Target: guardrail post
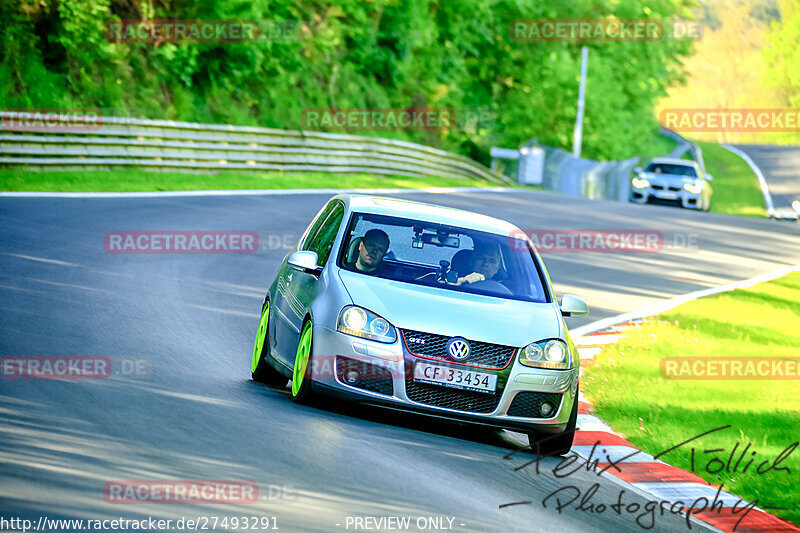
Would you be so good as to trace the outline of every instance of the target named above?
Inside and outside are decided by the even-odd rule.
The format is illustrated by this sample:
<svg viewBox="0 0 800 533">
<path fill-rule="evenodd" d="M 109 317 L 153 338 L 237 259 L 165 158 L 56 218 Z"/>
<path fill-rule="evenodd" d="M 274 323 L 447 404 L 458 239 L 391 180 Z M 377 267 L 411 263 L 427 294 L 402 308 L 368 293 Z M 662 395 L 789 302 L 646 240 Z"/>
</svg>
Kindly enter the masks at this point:
<svg viewBox="0 0 800 533">
<path fill-rule="evenodd" d="M 518 171 L 518 183 L 525 185 L 540 185 L 543 181 L 543 177 L 545 154 L 544 150 L 540 147 L 536 146 L 524 147 L 520 149 L 520 159 Z"/>
</svg>

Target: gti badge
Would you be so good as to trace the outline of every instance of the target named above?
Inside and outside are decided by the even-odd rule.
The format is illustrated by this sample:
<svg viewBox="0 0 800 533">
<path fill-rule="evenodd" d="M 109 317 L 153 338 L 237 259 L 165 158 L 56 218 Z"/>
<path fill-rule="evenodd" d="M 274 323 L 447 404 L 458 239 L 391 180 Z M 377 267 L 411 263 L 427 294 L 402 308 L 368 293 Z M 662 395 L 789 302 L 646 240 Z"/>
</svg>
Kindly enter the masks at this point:
<svg viewBox="0 0 800 533">
<path fill-rule="evenodd" d="M 463 361 L 470 355 L 470 345 L 465 339 L 458 337 L 449 340 L 446 346 L 447 353 L 451 359 L 458 361 Z"/>
<path fill-rule="evenodd" d="M 421 338 L 414 337 L 410 337 L 408 340 L 409 343 L 420 344 L 425 344 L 425 339 Z"/>
</svg>

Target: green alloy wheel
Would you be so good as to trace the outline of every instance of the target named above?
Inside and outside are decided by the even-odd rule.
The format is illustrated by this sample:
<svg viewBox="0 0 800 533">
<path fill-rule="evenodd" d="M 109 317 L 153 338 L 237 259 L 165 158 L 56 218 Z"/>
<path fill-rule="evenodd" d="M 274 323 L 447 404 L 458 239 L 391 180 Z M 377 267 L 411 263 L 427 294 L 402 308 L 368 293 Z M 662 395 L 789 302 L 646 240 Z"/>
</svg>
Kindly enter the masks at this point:
<svg viewBox="0 0 800 533">
<path fill-rule="evenodd" d="M 311 365 L 310 365 L 312 346 L 312 323 L 309 319 L 304 325 L 301 333 L 296 355 L 292 379 L 292 395 L 294 400 L 300 403 L 306 403 L 312 397 L 311 384 Z"/>
</svg>

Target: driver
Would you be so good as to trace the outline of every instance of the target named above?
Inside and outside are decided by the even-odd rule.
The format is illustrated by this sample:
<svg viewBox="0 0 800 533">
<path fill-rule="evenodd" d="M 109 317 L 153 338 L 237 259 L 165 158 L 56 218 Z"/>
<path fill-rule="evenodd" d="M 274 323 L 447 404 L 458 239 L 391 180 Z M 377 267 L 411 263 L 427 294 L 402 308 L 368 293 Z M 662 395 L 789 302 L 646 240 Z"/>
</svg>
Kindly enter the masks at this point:
<svg viewBox="0 0 800 533">
<path fill-rule="evenodd" d="M 390 241 L 387 233 L 379 229 L 371 229 L 365 233 L 360 242 L 358 248 L 358 254 L 356 260 L 351 263 L 345 265 L 346 268 L 367 274 L 374 274 L 380 271 L 383 259 L 389 249 Z"/>
<path fill-rule="evenodd" d="M 501 261 L 501 254 L 498 246 L 494 244 L 476 242 L 474 248 L 470 256 L 468 271 L 472 272 L 463 277 L 459 277 L 456 283 L 459 286 L 466 283 L 472 283 L 492 279 L 497 273 L 500 267 Z"/>
</svg>

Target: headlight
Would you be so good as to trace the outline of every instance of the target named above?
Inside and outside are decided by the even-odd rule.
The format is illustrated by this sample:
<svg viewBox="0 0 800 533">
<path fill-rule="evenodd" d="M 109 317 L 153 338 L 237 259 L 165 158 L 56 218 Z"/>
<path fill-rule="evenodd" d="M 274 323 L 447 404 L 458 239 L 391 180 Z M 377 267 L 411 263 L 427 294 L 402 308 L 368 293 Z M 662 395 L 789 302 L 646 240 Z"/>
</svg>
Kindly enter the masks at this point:
<svg viewBox="0 0 800 533">
<path fill-rule="evenodd" d="M 394 343 L 397 339 L 396 329 L 385 319 L 365 309 L 355 306 L 347 306 L 342 309 L 339 315 L 337 323 L 337 331 L 354 336 L 385 343 Z"/>
<path fill-rule="evenodd" d="M 695 184 L 688 183 L 683 186 L 686 191 L 693 193 L 697 194 L 702 192 L 702 184 L 699 183 Z"/>
<path fill-rule="evenodd" d="M 640 178 L 633 178 L 632 183 L 633 186 L 640 189 L 649 187 L 650 186 L 650 182 L 646 179 Z"/>
<path fill-rule="evenodd" d="M 566 370 L 571 367 L 571 360 L 568 346 L 562 340 L 545 340 L 530 344 L 521 351 L 519 357 L 520 363 L 526 366 L 551 369 Z"/>
</svg>

